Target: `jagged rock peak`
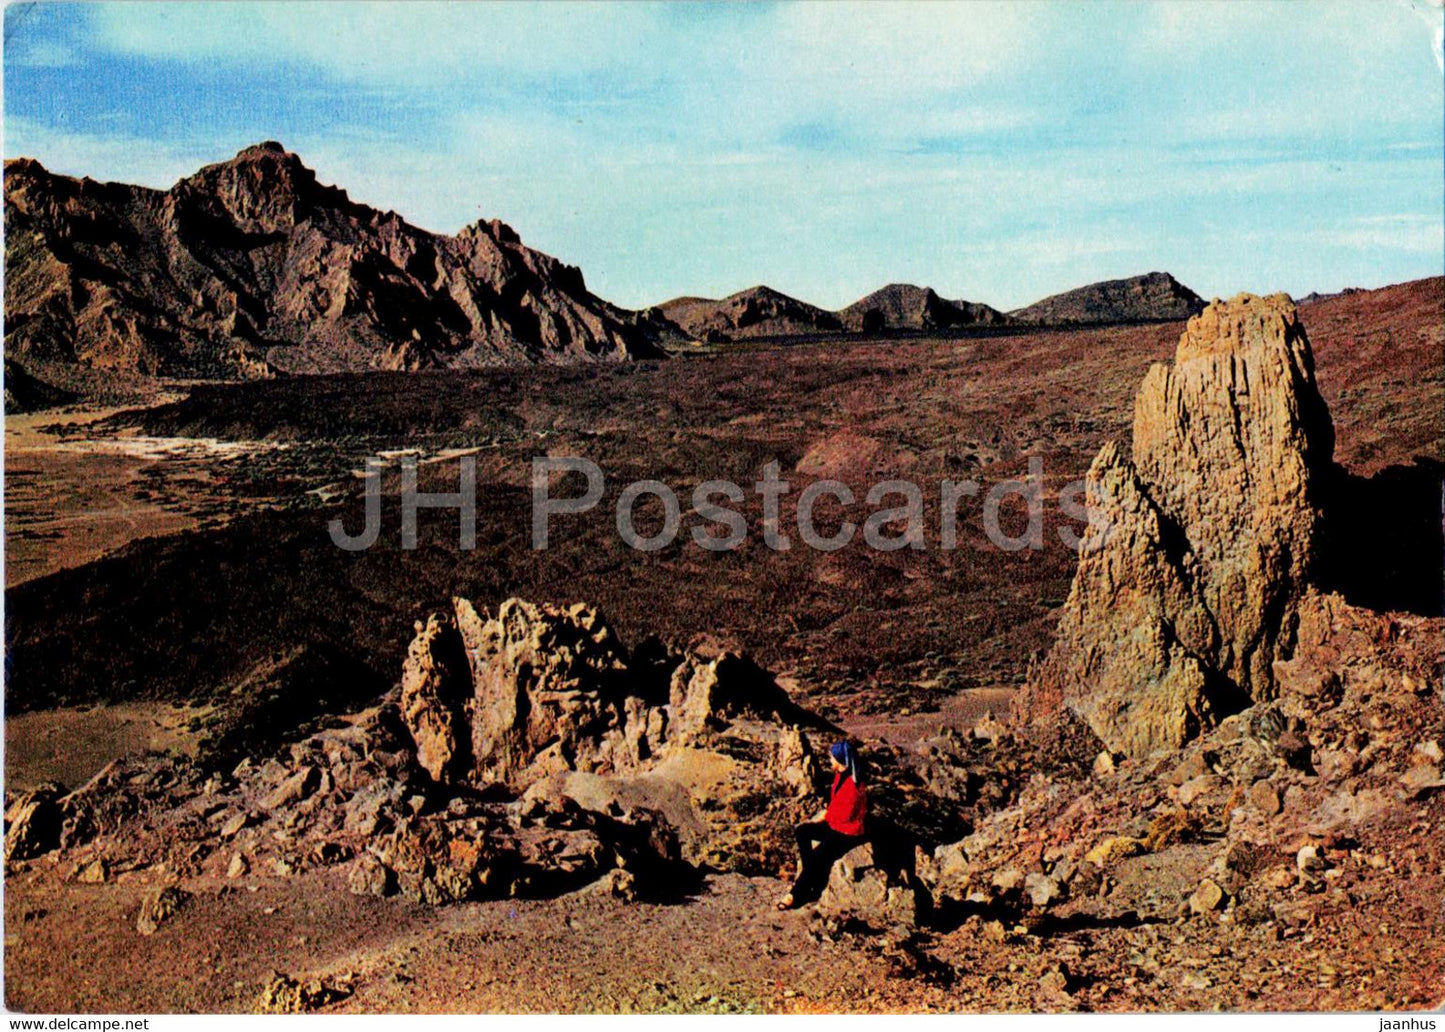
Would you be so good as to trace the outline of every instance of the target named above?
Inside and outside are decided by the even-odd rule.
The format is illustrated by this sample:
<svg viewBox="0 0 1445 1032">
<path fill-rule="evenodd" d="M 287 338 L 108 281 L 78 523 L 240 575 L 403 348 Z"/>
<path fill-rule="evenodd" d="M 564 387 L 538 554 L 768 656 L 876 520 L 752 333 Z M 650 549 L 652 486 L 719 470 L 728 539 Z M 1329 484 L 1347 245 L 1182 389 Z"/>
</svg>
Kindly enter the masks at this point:
<svg viewBox="0 0 1445 1032">
<path fill-rule="evenodd" d="M 234 160 L 244 160 L 256 157 L 275 154 L 295 158 L 295 155 L 279 142 L 274 140 L 266 140 L 242 149 Z"/>
<path fill-rule="evenodd" d="M 233 158 L 204 166 L 180 182 L 215 184 L 227 181 L 235 181 L 235 177 L 245 175 L 257 177 L 253 182 L 262 186 L 280 186 L 306 182 L 315 182 L 315 173 L 294 153 L 276 141 L 267 141 L 241 149 Z"/>
<path fill-rule="evenodd" d="M 519 236 L 513 228 L 499 218 L 481 219 L 465 227 L 459 235 L 459 239 L 471 235 L 484 234 L 501 244 L 517 244 L 521 242 Z"/>
<path fill-rule="evenodd" d="M 773 677 L 741 653 L 701 636 L 677 651 L 652 638 L 628 651 L 602 615 L 584 604 L 565 606 L 508 598 L 491 614 L 455 597 L 449 610 L 419 622 L 403 668 L 399 707 L 419 764 L 433 781 L 444 785 L 503 786 L 527 800 L 567 797 L 589 809 L 606 810 L 615 804 L 661 811 L 681 835 L 686 856 L 725 869 L 756 869 L 765 855 L 769 864 L 790 848 L 790 822 L 797 820 L 819 770 L 808 735 L 839 734 L 836 728 L 791 702 Z"/>
<path fill-rule="evenodd" d="M 265 233 L 287 232 L 304 217 L 304 211 L 318 190 L 316 174 L 297 157 L 274 140 L 244 148 L 230 160 L 206 166 L 177 184 L 172 192 L 182 197 L 193 192 L 211 196 L 218 200 L 230 217 L 245 231 Z"/>
<path fill-rule="evenodd" d="M 402 674 L 401 707 L 423 767 L 435 781 L 496 781 L 523 791 L 542 778 L 565 771 L 608 773 L 639 770 L 667 746 L 691 741 L 721 720 L 747 717 L 778 725 L 818 725 L 817 719 L 795 707 L 767 672 L 739 653 L 702 638 L 679 652 L 652 642 L 628 653 L 607 621 L 595 609 L 580 603 L 568 607 L 508 598 L 490 615 L 460 596 L 452 600 L 451 613 L 435 613 L 417 627 Z"/>
<path fill-rule="evenodd" d="M 1231 711 L 1274 695 L 1273 663 L 1292 648 L 1294 610 L 1306 587 L 1318 551 L 1319 497 L 1332 457 L 1334 431 L 1316 384 L 1308 339 L 1293 304 L 1284 294 L 1265 298 L 1242 294 L 1227 302 L 1215 301 L 1187 323 L 1172 366 L 1156 365 L 1147 374 L 1136 399 L 1131 458 L 1111 443 L 1101 450 L 1087 476 L 1096 522 L 1086 534 L 1077 572 L 1052 649 L 1020 704 L 1029 717 L 1068 706 L 1113 750 L 1135 756 L 1181 745 Z"/>
<path fill-rule="evenodd" d="M 319 183 L 315 172 L 279 143 L 268 140 L 201 169 L 165 191 L 51 175 L 34 161 L 6 164 L 6 358 L 43 383 L 92 382 L 94 372 L 230 378 L 370 369 L 469 368 L 521 362 L 616 361 L 664 354 L 655 342 L 663 328 L 589 294 L 579 269 L 523 245 L 516 233 L 499 219 L 478 223 L 455 238 L 434 234 L 348 198 L 343 189 Z"/>
</svg>

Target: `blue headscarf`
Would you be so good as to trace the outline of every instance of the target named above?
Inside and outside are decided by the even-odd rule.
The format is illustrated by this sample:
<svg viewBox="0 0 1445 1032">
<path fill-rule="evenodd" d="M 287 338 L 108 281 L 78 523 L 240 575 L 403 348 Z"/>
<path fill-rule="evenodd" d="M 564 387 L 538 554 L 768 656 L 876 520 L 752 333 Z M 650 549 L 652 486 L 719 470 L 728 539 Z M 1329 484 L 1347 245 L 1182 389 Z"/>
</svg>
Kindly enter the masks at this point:
<svg viewBox="0 0 1445 1032">
<path fill-rule="evenodd" d="M 844 766 L 846 775 L 853 780 L 855 786 L 861 786 L 861 767 L 856 750 L 850 741 L 844 740 L 833 745 L 830 750 L 830 755 Z"/>
</svg>

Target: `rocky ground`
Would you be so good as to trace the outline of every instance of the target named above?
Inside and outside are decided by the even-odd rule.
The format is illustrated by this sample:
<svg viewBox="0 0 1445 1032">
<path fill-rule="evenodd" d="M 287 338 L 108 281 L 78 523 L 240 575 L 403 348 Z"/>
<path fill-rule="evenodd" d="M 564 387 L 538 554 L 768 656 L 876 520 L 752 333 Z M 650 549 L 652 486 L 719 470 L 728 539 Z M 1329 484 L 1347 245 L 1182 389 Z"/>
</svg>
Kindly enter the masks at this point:
<svg viewBox="0 0 1445 1032">
<path fill-rule="evenodd" d="M 434 524 L 421 552 L 337 559 L 316 517 L 356 511 L 346 499 L 240 513 L 224 528 L 131 546 L 7 591 L 7 703 L 43 741 L 47 719 L 94 739 L 90 772 L 33 750 L 27 785 L 6 774 L 6 1004 L 22 1010 L 295 1010 L 742 1011 L 1320 1009 L 1438 1007 L 1445 990 L 1440 934 L 1442 779 L 1441 623 L 1420 594 L 1325 560 L 1340 495 L 1326 491 L 1303 510 L 1243 495 L 1261 519 L 1239 542 L 1306 541 L 1310 562 L 1243 562 L 1196 519 L 1174 537 L 1140 527 L 1075 583 L 1072 553 L 787 553 L 720 573 L 680 551 L 641 563 L 610 553 L 600 530 L 538 559 L 496 533 L 461 564 Z M 997 480 L 1041 447 L 1074 475 L 1127 424 L 1144 365 L 1171 355 L 1179 326 L 843 347 L 829 365 L 803 347 L 670 363 L 658 370 L 500 374 L 483 381 L 430 382 L 427 446 L 439 453 L 471 434 L 498 490 L 540 426 L 625 471 L 660 461 L 680 475 L 721 440 L 709 469 L 742 471 L 788 447 L 798 478 L 966 468 Z M 1413 455 L 1440 457 L 1439 429 L 1380 396 L 1438 396 L 1440 281 L 1304 305 L 1340 462 L 1360 482 Z M 322 381 L 305 407 L 275 383 L 228 390 L 141 415 L 147 433 L 298 441 L 249 476 L 336 479 L 365 419 L 403 434 L 419 403 L 383 386 L 361 407 L 344 381 Z M 789 827 L 820 802 L 823 748 L 843 728 L 864 740 L 883 837 L 841 862 L 818 905 L 779 914 Z M 1117 706 L 1088 687 L 1092 650 L 1126 638 L 1132 622 L 1140 655 L 1165 673 Z M 1237 576 L 1262 578 L 1274 662 L 1227 674 L 1261 636 L 1219 603 Z M 1170 513 L 1172 485 L 1218 459 L 1182 422 L 1185 446 L 1204 465 L 1150 466 L 1136 429 L 1133 457 L 1155 509 Z M 1225 472 L 1251 486 L 1309 436 L 1288 425 Z M 164 734 L 103 737 L 86 714 L 98 704 L 164 723 Z M 760 418 L 766 377 L 800 398 L 795 421 Z M 1220 397 L 1248 428 L 1296 408 L 1267 401 Z M 509 527 L 511 497 L 483 504 L 483 529 Z M 671 434 L 642 433 L 641 411 L 669 405 Z M 1074 394 L 1094 407 L 1063 422 L 1040 418 Z M 1418 363 L 1421 375 L 1402 385 L 1381 348 Z M 1188 613 L 1203 614 L 1199 639 L 1168 637 Z M 1175 581 L 1147 575 L 1158 555 L 1172 556 Z M 1066 595 L 1059 650 L 1040 667 Z M 1137 604 L 1108 607 L 1103 584 Z M 987 425 L 1017 428 L 991 444 Z"/>
<path fill-rule="evenodd" d="M 1012 731 L 988 723 L 928 742 L 918 758 L 941 779 L 911 786 L 912 793 L 947 797 L 947 783 L 1015 770 L 1024 776 L 1002 791 L 979 791 L 959 809 L 975 814 L 971 835 L 920 855 L 919 882 L 934 906 L 917 914 L 873 906 L 839 873 L 819 906 L 781 914 L 770 905 L 787 883 L 762 873 L 713 873 L 640 900 L 626 870 L 656 878 L 614 834 L 643 811 L 628 811 L 609 831 L 562 799 L 507 801 L 441 792 L 416 770 L 396 781 L 382 765 L 408 768 L 406 733 L 386 730 L 376 711 L 302 743 L 283 759 L 218 777 L 161 756 L 121 764 L 62 802 L 57 828 L 82 842 L 23 860 L 26 817 L 12 805 L 6 901 L 7 1005 L 18 1010 L 182 1010 L 744 1012 L 1027 1010 L 1404 1009 L 1439 1005 L 1445 969 L 1437 947 L 1442 883 L 1441 713 L 1438 692 L 1424 680 L 1441 636 L 1439 621 L 1382 618 L 1322 598 L 1310 601 L 1306 629 L 1321 647 L 1288 669 L 1280 703 L 1243 711 L 1182 752 L 1146 763 L 1098 758 L 1090 765 L 1041 762 Z M 488 853 L 500 880 L 443 904 L 437 865 L 418 880 L 403 845 L 424 842 L 426 827 L 469 827 L 465 842 L 509 840 L 510 868 Z M 432 857 L 475 873 L 475 858 L 431 841 Z M 879 794 L 899 779 L 884 751 Z"/>
</svg>

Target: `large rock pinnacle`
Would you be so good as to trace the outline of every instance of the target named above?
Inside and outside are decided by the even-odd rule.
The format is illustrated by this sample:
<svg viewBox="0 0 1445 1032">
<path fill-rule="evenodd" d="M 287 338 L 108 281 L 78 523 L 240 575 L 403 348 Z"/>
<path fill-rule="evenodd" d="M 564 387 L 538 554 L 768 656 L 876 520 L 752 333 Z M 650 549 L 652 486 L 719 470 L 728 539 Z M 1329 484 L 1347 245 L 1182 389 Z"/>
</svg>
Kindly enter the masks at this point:
<svg viewBox="0 0 1445 1032">
<path fill-rule="evenodd" d="M 1131 460 L 1111 443 L 1102 450 L 1087 475 L 1095 522 L 1086 535 L 1075 580 L 1050 654 L 1037 671 L 1024 703 L 1033 715 L 1065 705 L 1079 714 L 1110 749 L 1136 756 L 1179 746 L 1233 708 L 1274 695 L 1273 661 L 1291 647 L 1294 610 L 1316 558 L 1321 478 L 1332 462 L 1333 432 L 1328 412 L 1316 386 L 1308 340 L 1289 297 L 1240 295 L 1228 302 L 1216 301 L 1187 323 L 1172 367 L 1158 364 L 1149 371 L 1136 399 Z"/>
</svg>

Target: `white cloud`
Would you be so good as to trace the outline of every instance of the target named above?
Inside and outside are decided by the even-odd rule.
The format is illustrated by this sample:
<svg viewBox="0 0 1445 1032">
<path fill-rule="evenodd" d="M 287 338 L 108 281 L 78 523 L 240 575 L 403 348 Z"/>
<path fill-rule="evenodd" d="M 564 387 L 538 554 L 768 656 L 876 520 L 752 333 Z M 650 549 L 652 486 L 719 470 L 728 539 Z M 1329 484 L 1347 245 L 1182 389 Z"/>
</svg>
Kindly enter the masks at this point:
<svg viewBox="0 0 1445 1032">
<path fill-rule="evenodd" d="M 1003 2 L 982 2 L 943 4 L 844 2 L 832 3 L 808 2 L 784 6 L 776 10 L 771 54 L 784 78 L 812 83 L 821 89 L 841 87 L 846 95 L 868 97 L 930 94 L 971 84 L 989 75 L 1014 69 L 1035 47 L 1042 9 L 1038 5 Z"/>
<path fill-rule="evenodd" d="M 1342 225 L 1312 232 L 1307 235 L 1310 241 L 1322 247 L 1345 248 L 1361 251 L 1386 251 L 1438 256 L 1445 254 L 1445 226 L 1440 221 L 1413 214 L 1396 214 L 1392 215 L 1361 217 L 1345 221 Z"/>
<path fill-rule="evenodd" d="M 97 5 L 94 11 L 101 44 L 121 53 L 198 62 L 305 63 L 340 79 L 376 83 L 444 83 L 502 67 L 550 74 L 601 67 L 638 48 L 647 31 L 648 9 L 638 5 L 421 2 L 371 2 L 293 3 L 110 3 Z"/>
<path fill-rule="evenodd" d="M 763 8 L 736 4 L 696 16 L 686 7 L 642 4 L 516 3 L 275 3 L 252 4 L 108 3 L 94 6 L 95 44 L 116 53 L 193 63 L 302 68 L 371 90 L 394 87 L 431 93 L 436 101 L 464 112 L 468 93 L 485 89 L 488 106 L 535 111 L 566 104 L 579 109 L 603 107 L 644 122 L 654 132 L 707 128 L 722 148 L 773 137 L 798 124 L 826 123 L 859 138 L 884 140 L 951 131 L 973 133 L 1022 125 L 1037 116 L 1027 103 L 970 103 L 961 91 L 992 76 L 1018 75 L 1039 58 L 1042 7 L 1019 3 L 802 3 Z"/>
<path fill-rule="evenodd" d="M 42 40 L 19 47 L 12 47 L 6 57 L 7 63 L 24 67 L 37 68 L 60 68 L 72 66 L 77 63 L 77 56 L 71 48 L 59 42 L 48 40 Z"/>
<path fill-rule="evenodd" d="M 1323 133 L 1372 134 L 1384 127 L 1409 126 L 1420 132 L 1438 131 L 1443 95 L 1434 40 L 1441 21 L 1440 12 L 1412 10 L 1408 0 L 1388 4 L 1355 0 L 1257 0 L 1248 4 L 1226 0 L 1139 4 L 1145 17 L 1126 63 L 1187 100 L 1167 127 L 1169 138 L 1195 140 L 1280 136 L 1307 140 Z"/>
<path fill-rule="evenodd" d="M 553 75 L 630 67 L 641 76 L 649 69 L 696 74 L 707 69 L 748 69 L 760 78 L 814 83 L 820 90 L 845 85 L 849 92 L 925 93 L 961 85 L 1014 64 L 1028 49 L 1041 15 L 1038 6 L 998 1 L 946 4 L 807 2 L 750 10 L 736 6 L 722 15 L 691 12 L 661 4 L 388 2 L 292 3 L 186 3 L 116 2 L 94 7 L 100 43 L 117 52 L 190 61 L 305 62 L 338 78 L 371 82 L 438 82 L 498 69 Z"/>
<path fill-rule="evenodd" d="M 165 189 L 202 166 L 226 158 L 253 140 L 226 140 L 219 136 L 198 136 L 181 143 L 167 143 L 125 135 L 75 132 L 50 126 L 25 118 L 10 116 L 5 119 L 5 157 L 34 157 L 56 174 L 92 177 Z"/>
</svg>

